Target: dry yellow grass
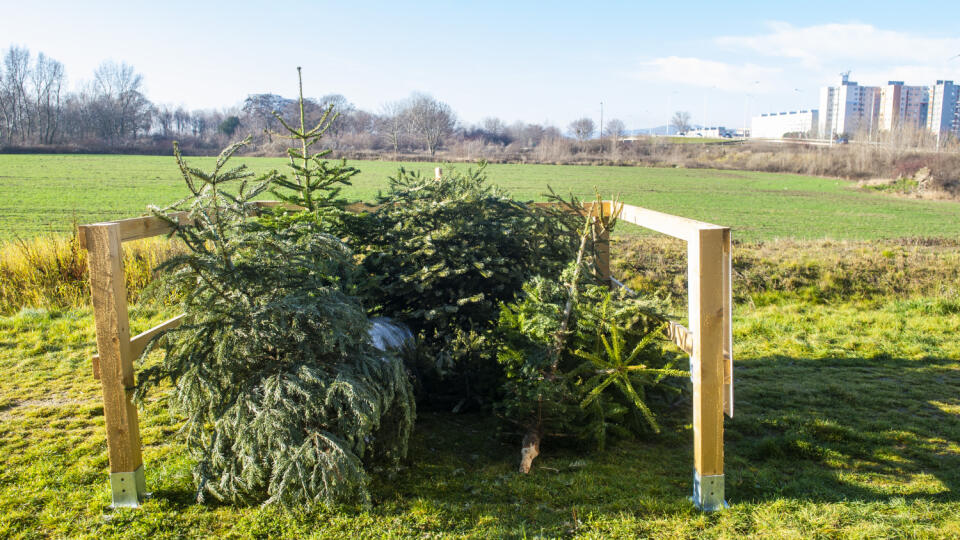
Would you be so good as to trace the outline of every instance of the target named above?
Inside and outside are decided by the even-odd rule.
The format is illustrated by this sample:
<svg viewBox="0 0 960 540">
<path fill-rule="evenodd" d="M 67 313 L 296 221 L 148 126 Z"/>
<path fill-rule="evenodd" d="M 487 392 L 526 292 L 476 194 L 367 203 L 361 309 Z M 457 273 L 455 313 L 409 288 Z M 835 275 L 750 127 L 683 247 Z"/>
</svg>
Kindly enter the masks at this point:
<svg viewBox="0 0 960 540">
<path fill-rule="evenodd" d="M 69 236 L 50 235 L 0 244 L 0 314 L 11 314 L 25 307 L 52 308 L 66 308 L 86 305 L 89 301 L 88 269 L 85 250 L 80 246 L 76 233 Z M 124 244 L 124 269 L 130 301 L 134 301 L 142 290 L 151 280 L 154 268 L 178 249 L 168 239 L 156 237 Z"/>
</svg>

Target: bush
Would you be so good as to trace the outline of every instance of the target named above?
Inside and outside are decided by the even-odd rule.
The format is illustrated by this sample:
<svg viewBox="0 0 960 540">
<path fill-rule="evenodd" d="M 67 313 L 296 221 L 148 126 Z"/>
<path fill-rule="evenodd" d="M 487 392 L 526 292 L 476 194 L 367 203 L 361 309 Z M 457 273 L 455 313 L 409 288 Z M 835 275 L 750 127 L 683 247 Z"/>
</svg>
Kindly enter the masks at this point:
<svg viewBox="0 0 960 540">
<path fill-rule="evenodd" d="M 577 240 L 572 231 L 580 218 L 511 199 L 507 193 L 488 184 L 482 166 L 463 173 L 455 171 L 438 180 L 402 169 L 390 179 L 387 192 L 378 197 L 379 208 L 375 213 L 347 220 L 347 238 L 362 257 L 362 266 L 374 280 L 366 294 L 375 312 L 400 319 L 414 329 L 425 348 L 414 366 L 428 395 L 442 403 L 446 401 L 482 400 L 496 389 L 497 367 L 490 348 L 494 340 L 489 332 L 495 327 L 501 303 L 514 299 L 527 279 L 536 274 L 555 278 L 575 253 Z"/>
</svg>

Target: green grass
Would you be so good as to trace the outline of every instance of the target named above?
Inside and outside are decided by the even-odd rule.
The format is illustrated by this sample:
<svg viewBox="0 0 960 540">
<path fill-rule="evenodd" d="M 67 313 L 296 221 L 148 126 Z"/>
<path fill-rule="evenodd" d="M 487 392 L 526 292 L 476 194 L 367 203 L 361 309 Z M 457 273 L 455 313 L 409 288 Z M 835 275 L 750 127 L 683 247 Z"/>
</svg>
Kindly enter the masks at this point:
<svg viewBox="0 0 960 540">
<path fill-rule="evenodd" d="M 619 192 L 627 203 L 733 227 L 735 238 L 745 240 L 796 238 L 871 239 L 913 236 L 960 237 L 960 202 L 909 200 L 858 188 L 843 180 L 782 174 L 696 169 L 534 165 L 489 165 L 490 178 L 519 198 L 541 200 L 548 184 L 561 193 L 573 192 L 582 197 L 592 198 L 596 186 L 606 198 Z M 88 222 L 140 215 L 148 204 L 168 205 L 186 194 L 172 157 L 140 156 L 0 155 L 0 240 L 68 230 L 72 222 Z M 401 163 L 366 161 L 352 163 L 363 171 L 345 193 L 352 199 L 371 200 Z M 284 167 L 284 160 L 276 158 L 246 158 L 241 160 L 258 172 Z M 434 163 L 412 163 L 403 165 L 432 174 Z M 191 163 L 208 168 L 213 158 L 195 158 Z"/>
<path fill-rule="evenodd" d="M 148 487 L 155 495 L 139 510 L 109 510 L 108 469 L 99 385 L 90 375 L 89 356 L 93 349 L 93 326 L 89 310 L 52 311 L 28 310 L 0 320 L 0 537 L 282 536 L 363 537 L 736 537 L 747 535 L 774 538 L 846 537 L 955 537 L 960 534 L 960 341 L 960 304 L 955 300 L 922 297 L 815 305 L 795 301 L 760 307 L 738 306 L 735 321 L 736 417 L 727 421 L 726 464 L 728 510 L 708 516 L 695 511 L 688 502 L 692 457 L 689 404 L 665 415 L 665 434 L 645 440 L 620 442 L 601 454 L 547 444 L 530 477 L 516 474 L 517 440 L 498 435 L 491 419 L 467 415 L 421 414 L 412 443 L 412 461 L 395 477 L 379 476 L 372 487 L 374 506 L 368 510 L 279 509 L 271 507 L 194 504 L 188 458 L 176 434 L 178 423 L 157 400 L 140 413 Z M 159 321 L 158 312 L 133 309 L 133 332 Z"/>
<path fill-rule="evenodd" d="M 595 184 L 605 193 L 621 192 L 626 202 L 733 226 L 735 238 L 766 242 L 735 248 L 734 318 L 736 417 L 726 422 L 726 487 L 731 509 L 707 516 L 691 508 L 692 440 L 689 403 L 663 414 L 664 434 L 644 440 L 622 441 L 599 453 L 546 442 L 530 476 L 516 474 L 518 440 L 498 433 L 496 421 L 481 416 L 422 413 L 417 422 L 409 464 L 399 473 L 375 478 L 372 508 L 331 510 L 195 504 L 189 459 L 177 435 L 178 422 L 160 401 L 152 401 L 140 412 L 146 476 L 154 497 L 138 510 L 109 510 L 108 466 L 100 388 L 89 372 L 95 334 L 89 308 L 27 308 L 0 318 L 0 537 L 310 537 L 637 538 L 741 537 L 792 538 L 960 537 L 960 300 L 957 279 L 960 204 L 909 200 L 852 187 L 844 181 L 799 176 L 705 170 L 516 165 L 490 166 L 491 177 L 521 198 L 536 198 L 548 184 L 589 197 Z M 171 202 L 183 193 L 171 158 L 120 156 L 0 156 L 0 240 L 66 229 L 74 217 L 80 222 L 132 216 L 149 203 Z M 621 237 L 612 249 L 618 274 L 640 290 L 670 292 L 682 312 L 683 246 L 663 239 Z M 370 200 L 398 163 L 361 162 L 363 172 L 348 195 Z M 135 305 L 131 310 L 131 332 L 143 331 L 168 315 Z M 257 171 L 284 165 L 281 159 L 247 159 Z M 917 235 L 954 238 L 923 243 L 895 238 Z M 869 242 L 797 241 L 825 237 Z M 434 163 L 409 164 L 430 172 Z"/>
</svg>

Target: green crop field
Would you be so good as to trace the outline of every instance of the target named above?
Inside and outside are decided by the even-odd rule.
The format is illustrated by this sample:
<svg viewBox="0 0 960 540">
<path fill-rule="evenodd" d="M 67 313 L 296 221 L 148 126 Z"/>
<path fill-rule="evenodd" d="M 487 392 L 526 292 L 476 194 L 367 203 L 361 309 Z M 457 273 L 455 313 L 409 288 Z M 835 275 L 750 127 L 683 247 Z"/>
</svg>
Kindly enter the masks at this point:
<svg viewBox="0 0 960 540">
<path fill-rule="evenodd" d="M 866 239 L 913 236 L 960 237 L 960 202 L 910 200 L 856 189 L 852 183 L 839 180 L 795 175 L 694 169 L 534 165 L 489 165 L 489 177 L 520 199 L 542 199 L 548 185 L 563 194 L 571 192 L 592 199 L 596 187 L 605 198 L 619 193 L 625 202 L 733 227 L 736 239 L 763 240 L 782 237 L 803 238 Z M 172 157 L 142 156 L 0 155 L 0 240 L 68 230 L 74 221 L 81 223 L 140 215 L 148 204 L 167 205 L 187 193 Z M 353 162 L 362 172 L 345 194 L 352 199 L 371 200 L 386 184 L 386 179 L 401 165 L 431 174 L 435 163 Z M 240 160 L 259 172 L 286 168 L 283 158 L 247 158 Z M 196 158 L 190 162 L 202 168 L 211 166 L 212 158 Z"/>
</svg>

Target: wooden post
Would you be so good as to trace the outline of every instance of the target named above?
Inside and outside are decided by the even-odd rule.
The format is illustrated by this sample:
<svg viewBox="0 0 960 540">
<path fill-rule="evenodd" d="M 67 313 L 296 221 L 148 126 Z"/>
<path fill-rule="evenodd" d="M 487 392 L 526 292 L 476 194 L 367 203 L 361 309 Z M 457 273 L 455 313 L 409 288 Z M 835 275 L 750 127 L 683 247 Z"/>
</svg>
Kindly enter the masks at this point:
<svg viewBox="0 0 960 540">
<path fill-rule="evenodd" d="M 137 411 L 131 400 L 134 383 L 133 360 L 130 353 L 130 333 L 127 307 L 126 288 L 123 270 L 120 226 L 115 223 L 102 223 L 84 227 L 88 259 L 92 298 L 94 313 L 108 448 L 113 505 L 119 507 L 138 507 L 146 495 Z"/>
<path fill-rule="evenodd" d="M 689 318 L 690 330 L 694 337 L 691 361 L 691 376 L 693 383 L 694 479 L 693 502 L 700 510 L 715 511 L 727 506 L 724 500 L 723 441 L 724 381 L 724 303 L 724 228 L 701 228 L 688 242 Z"/>
<path fill-rule="evenodd" d="M 435 180 L 440 180 L 442 177 L 442 168 L 440 167 L 436 167 L 435 170 Z"/>
</svg>

